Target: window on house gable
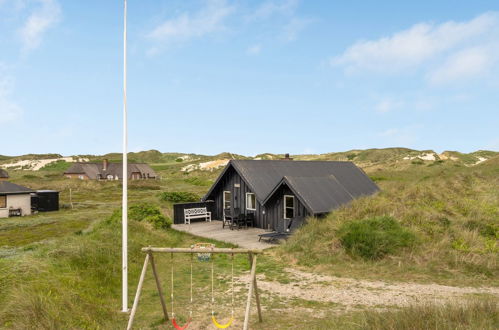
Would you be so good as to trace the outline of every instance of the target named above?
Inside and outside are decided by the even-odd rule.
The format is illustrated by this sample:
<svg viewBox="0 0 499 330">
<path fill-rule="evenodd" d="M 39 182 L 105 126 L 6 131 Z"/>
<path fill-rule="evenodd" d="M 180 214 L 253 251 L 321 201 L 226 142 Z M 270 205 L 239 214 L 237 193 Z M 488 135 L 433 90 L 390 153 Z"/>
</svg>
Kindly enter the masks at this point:
<svg viewBox="0 0 499 330">
<path fill-rule="evenodd" d="M 291 219 L 294 217 L 295 213 L 295 200 L 294 196 L 290 195 L 284 195 L 284 219 Z"/>
</svg>

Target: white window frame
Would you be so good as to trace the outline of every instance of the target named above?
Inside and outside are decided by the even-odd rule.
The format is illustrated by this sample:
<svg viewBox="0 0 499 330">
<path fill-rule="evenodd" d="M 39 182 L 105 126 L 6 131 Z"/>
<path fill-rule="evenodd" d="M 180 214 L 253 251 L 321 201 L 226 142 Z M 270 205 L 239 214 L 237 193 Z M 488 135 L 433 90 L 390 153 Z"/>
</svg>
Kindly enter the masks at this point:
<svg viewBox="0 0 499 330">
<path fill-rule="evenodd" d="M 0 209 L 7 209 L 8 207 L 8 195 L 4 195 L 0 196 L 1 197 L 5 197 L 5 207 L 0 207 Z"/>
<path fill-rule="evenodd" d="M 223 194 L 223 208 L 224 210 L 231 207 L 232 201 L 232 192 L 230 191 L 225 191 L 224 189 Z M 226 198 L 226 194 L 227 192 L 230 196 L 230 200 L 228 201 L 229 203 L 229 207 L 226 207 L 226 202 L 227 202 Z"/>
<path fill-rule="evenodd" d="M 284 195 L 283 206 L 283 218 L 287 220 L 292 219 L 287 217 L 286 216 L 286 209 L 291 207 L 287 207 L 286 204 L 286 200 L 287 198 L 291 198 L 293 201 L 293 208 L 292 206 L 293 212 L 293 217 L 295 217 L 295 196 L 293 195 Z"/>
<path fill-rule="evenodd" d="M 256 197 L 254 193 L 247 192 L 246 195 L 246 210 L 256 211 Z M 254 199 L 254 203 L 253 208 L 250 208 L 248 205 L 251 203 L 248 203 L 248 200 L 249 196 L 253 196 Z"/>
</svg>

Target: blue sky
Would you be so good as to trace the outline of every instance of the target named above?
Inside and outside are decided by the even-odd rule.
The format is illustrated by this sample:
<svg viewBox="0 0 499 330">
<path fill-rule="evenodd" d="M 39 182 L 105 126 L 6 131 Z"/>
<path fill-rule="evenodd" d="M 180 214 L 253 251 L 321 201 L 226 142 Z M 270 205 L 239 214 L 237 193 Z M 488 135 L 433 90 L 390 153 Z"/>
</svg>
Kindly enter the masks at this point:
<svg viewBox="0 0 499 330">
<path fill-rule="evenodd" d="M 266 152 L 320 153 L 360 148 L 400 146 L 421 149 L 472 151 L 479 149 L 499 150 L 499 2 L 492 1 L 383 1 L 215 0 L 129 0 L 129 86 L 129 146 L 132 151 L 152 149 L 210 154 L 226 151 L 249 155 Z M 0 154 L 14 155 L 27 153 L 96 154 L 121 151 L 122 71 L 122 1 L 18 0 L 0 0 L 0 136 L 3 141 Z"/>
</svg>

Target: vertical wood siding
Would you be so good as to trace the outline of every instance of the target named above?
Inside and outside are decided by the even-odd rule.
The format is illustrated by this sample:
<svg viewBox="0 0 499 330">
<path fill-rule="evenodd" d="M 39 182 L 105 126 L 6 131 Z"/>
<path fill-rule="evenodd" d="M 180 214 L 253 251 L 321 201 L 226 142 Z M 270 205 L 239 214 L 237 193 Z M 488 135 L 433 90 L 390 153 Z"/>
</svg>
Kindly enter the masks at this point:
<svg viewBox="0 0 499 330">
<path fill-rule="evenodd" d="M 283 195 L 295 195 L 286 187 L 281 187 L 272 199 L 271 199 L 264 208 L 258 200 L 256 200 L 256 211 L 252 211 L 246 210 L 246 192 L 254 193 L 235 170 L 231 167 L 227 171 L 220 181 L 217 188 L 211 194 L 207 200 L 214 200 L 215 208 L 212 219 L 223 219 L 223 191 L 230 191 L 232 197 L 231 206 L 235 208 L 240 208 L 242 213 L 248 213 L 250 212 L 255 214 L 255 226 L 260 228 L 276 230 L 278 221 L 283 221 Z M 308 214 L 305 208 L 295 196 L 295 215 L 301 218 L 305 218 Z M 239 188 L 234 187 L 239 183 Z"/>
</svg>

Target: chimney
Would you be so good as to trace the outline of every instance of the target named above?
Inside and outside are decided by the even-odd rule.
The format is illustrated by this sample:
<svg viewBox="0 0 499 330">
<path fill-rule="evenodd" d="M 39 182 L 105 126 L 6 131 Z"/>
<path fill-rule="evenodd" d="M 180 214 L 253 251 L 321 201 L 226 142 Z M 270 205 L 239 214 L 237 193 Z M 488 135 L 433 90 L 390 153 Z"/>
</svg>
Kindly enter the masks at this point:
<svg viewBox="0 0 499 330">
<path fill-rule="evenodd" d="M 283 160 L 293 160 L 293 158 L 291 158 L 289 153 L 286 153 L 284 158 L 280 159 Z"/>
<path fill-rule="evenodd" d="M 103 171 L 107 171 L 107 170 L 109 163 L 108 159 L 104 159 L 103 162 Z"/>
</svg>

